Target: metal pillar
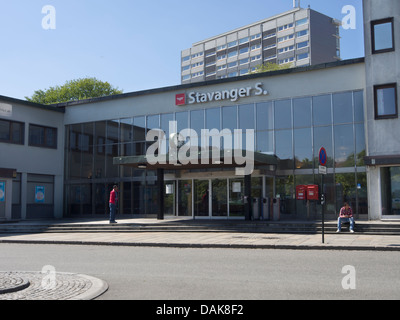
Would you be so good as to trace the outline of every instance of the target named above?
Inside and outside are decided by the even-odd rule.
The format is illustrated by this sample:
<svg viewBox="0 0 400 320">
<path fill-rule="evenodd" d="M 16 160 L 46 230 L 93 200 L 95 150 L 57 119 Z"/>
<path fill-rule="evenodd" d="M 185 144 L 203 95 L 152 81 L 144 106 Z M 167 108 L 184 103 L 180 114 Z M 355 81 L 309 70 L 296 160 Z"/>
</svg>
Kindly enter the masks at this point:
<svg viewBox="0 0 400 320">
<path fill-rule="evenodd" d="M 157 219 L 160 220 L 164 220 L 164 211 L 165 207 L 164 196 L 165 191 L 164 190 L 164 169 L 157 169 L 157 180 L 158 200 L 158 215 Z"/>
<path fill-rule="evenodd" d="M 245 175 L 244 179 L 245 193 L 244 192 L 245 199 L 245 205 L 244 203 L 245 209 L 245 219 L 246 221 L 250 221 L 252 216 L 252 206 L 251 187 L 251 175 Z"/>
</svg>

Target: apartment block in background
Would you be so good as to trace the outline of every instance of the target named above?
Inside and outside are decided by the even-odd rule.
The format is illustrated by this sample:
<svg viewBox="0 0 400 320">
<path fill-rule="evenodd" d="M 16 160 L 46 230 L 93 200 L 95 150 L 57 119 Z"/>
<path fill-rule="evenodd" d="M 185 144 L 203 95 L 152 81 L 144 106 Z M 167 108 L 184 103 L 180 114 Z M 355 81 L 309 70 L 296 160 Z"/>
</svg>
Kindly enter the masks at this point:
<svg viewBox="0 0 400 320">
<path fill-rule="evenodd" d="M 257 66 L 268 63 L 272 63 L 281 65 L 288 64 L 292 67 L 306 66 L 332 62 L 340 60 L 340 38 L 339 29 L 341 22 L 311 9 L 295 8 L 289 11 L 238 29 L 227 32 L 205 40 L 194 43 L 192 47 L 182 51 L 181 62 L 181 82 L 184 84 L 245 75 L 255 70 Z"/>
</svg>

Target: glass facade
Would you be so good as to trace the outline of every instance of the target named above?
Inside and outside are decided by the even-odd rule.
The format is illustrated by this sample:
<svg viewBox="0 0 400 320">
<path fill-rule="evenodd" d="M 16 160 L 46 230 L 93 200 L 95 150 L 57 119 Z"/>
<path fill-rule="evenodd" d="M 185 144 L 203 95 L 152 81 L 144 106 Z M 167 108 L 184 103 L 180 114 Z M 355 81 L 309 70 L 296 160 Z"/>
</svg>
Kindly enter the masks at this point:
<svg viewBox="0 0 400 320">
<path fill-rule="evenodd" d="M 157 213 L 157 203 L 156 172 L 113 165 L 113 157 L 143 155 L 153 142 L 146 142 L 146 134 L 150 129 L 160 128 L 169 136 L 169 121 L 177 121 L 178 131 L 188 128 L 194 129 L 200 138 L 201 129 L 231 129 L 254 129 L 256 152 L 276 155 L 279 159 L 279 164 L 274 172 L 257 171 L 259 178 L 259 197 L 280 198 L 282 218 L 304 218 L 304 203 L 295 199 L 295 187 L 300 184 L 320 184 L 318 153 L 322 146 L 328 151 L 328 173 L 325 177 L 325 192 L 327 196 L 327 212 L 334 216 L 345 201 L 349 201 L 358 214 L 367 214 L 366 171 L 364 163 L 365 149 L 363 91 L 349 91 L 336 93 L 232 106 L 225 106 L 181 112 L 151 115 L 66 126 L 65 181 L 65 210 L 68 215 L 88 215 L 105 214 L 107 210 L 108 194 L 115 182 L 120 185 L 120 203 L 119 212 L 123 214 L 146 215 Z M 172 181 L 165 181 L 168 185 L 168 213 L 183 216 L 208 216 L 225 217 L 243 216 L 243 206 L 240 201 L 243 190 L 243 179 L 232 174 L 229 178 L 220 178 L 216 170 L 214 179 L 196 180 L 186 177 L 184 173 Z M 317 218 L 321 210 L 317 204 L 310 218 Z M 223 168 L 224 177 L 230 174 Z"/>
</svg>

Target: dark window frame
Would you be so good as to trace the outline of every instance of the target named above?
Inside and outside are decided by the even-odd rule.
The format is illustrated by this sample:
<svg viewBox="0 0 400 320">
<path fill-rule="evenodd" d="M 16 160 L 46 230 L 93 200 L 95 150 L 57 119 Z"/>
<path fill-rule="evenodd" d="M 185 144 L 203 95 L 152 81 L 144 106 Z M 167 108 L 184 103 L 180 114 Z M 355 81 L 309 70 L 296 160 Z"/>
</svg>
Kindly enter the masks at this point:
<svg viewBox="0 0 400 320">
<path fill-rule="evenodd" d="M 28 138 L 29 142 L 29 146 L 36 147 L 38 147 L 50 149 L 57 149 L 58 147 L 58 130 L 57 128 L 40 125 L 34 124 L 29 124 L 29 136 Z M 31 131 L 32 127 L 34 127 L 44 129 L 44 139 L 43 143 L 39 144 L 33 143 L 31 135 Z M 48 145 L 47 142 L 47 129 L 54 130 L 55 140 L 55 145 Z"/>
<path fill-rule="evenodd" d="M 371 22 L 371 30 L 372 44 L 371 42 L 372 48 L 372 54 L 376 54 L 390 52 L 395 51 L 395 44 L 394 25 L 394 21 L 393 16 L 392 18 L 388 18 L 379 20 L 376 20 Z M 376 50 L 375 47 L 375 26 L 382 24 L 386 24 L 384 23 L 391 23 L 392 29 L 392 46 L 393 47 L 384 49 Z"/>
<path fill-rule="evenodd" d="M 6 139 L 0 139 L 0 143 L 8 143 L 18 145 L 24 145 L 25 143 L 25 123 L 23 122 L 13 121 L 5 119 L 0 119 L 2 121 L 7 122 L 10 124 L 9 129 L 9 139 L 5 140 Z M 17 142 L 14 141 L 13 136 L 13 124 L 20 125 L 20 133 L 21 141 Z"/>
<path fill-rule="evenodd" d="M 397 83 L 392 83 L 388 84 L 380 85 L 375 85 L 374 88 L 374 102 L 375 120 L 388 119 L 394 119 L 398 118 L 398 98 L 397 87 Z M 394 114 L 386 115 L 379 115 L 378 112 L 378 90 L 383 89 L 387 89 L 390 88 L 394 88 L 395 90 L 395 112 Z"/>
</svg>

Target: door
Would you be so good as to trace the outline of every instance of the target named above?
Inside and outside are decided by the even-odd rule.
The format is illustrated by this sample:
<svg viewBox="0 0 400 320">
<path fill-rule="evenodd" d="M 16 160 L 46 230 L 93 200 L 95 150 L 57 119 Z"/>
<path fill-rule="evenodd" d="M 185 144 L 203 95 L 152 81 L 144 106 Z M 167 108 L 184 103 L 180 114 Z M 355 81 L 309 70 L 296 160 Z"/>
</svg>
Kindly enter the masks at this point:
<svg viewBox="0 0 400 320">
<path fill-rule="evenodd" d="M 210 195 L 209 184 L 209 180 L 195 180 L 194 183 L 194 213 L 195 217 L 209 217 L 210 215 L 209 205 Z"/>
<path fill-rule="evenodd" d="M 164 187 L 165 192 L 164 197 L 164 214 L 167 215 L 171 216 L 175 216 L 175 194 L 176 190 L 175 185 L 175 181 L 166 181 Z"/>
<path fill-rule="evenodd" d="M 227 192 L 227 179 L 216 179 L 212 180 L 212 217 L 227 217 L 228 215 L 228 201 Z"/>
<path fill-rule="evenodd" d="M 229 179 L 229 217 L 244 217 L 245 215 L 244 198 L 244 178 L 237 178 L 235 179 Z"/>
<path fill-rule="evenodd" d="M 178 181 L 178 215 L 181 216 L 192 216 L 192 180 L 182 180 Z"/>
</svg>

